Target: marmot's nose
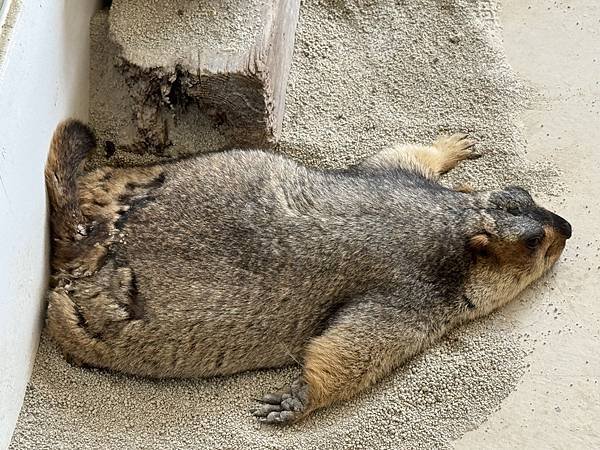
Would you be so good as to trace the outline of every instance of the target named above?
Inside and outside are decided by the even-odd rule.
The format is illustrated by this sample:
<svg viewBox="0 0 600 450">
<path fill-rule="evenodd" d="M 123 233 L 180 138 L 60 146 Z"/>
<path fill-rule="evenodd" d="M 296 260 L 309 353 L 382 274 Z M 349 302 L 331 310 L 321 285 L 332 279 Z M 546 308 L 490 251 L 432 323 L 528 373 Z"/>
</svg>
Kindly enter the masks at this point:
<svg viewBox="0 0 600 450">
<path fill-rule="evenodd" d="M 572 228 L 569 222 L 564 219 L 561 217 L 555 214 L 553 214 L 553 226 L 567 239 L 571 237 L 572 235 Z"/>
</svg>

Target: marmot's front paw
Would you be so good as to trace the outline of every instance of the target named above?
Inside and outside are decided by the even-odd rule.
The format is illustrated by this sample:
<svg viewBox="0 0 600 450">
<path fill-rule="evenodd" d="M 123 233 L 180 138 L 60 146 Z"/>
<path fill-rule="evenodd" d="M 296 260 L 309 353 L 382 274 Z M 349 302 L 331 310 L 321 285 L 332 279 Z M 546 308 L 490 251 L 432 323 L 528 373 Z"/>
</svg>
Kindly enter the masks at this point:
<svg viewBox="0 0 600 450">
<path fill-rule="evenodd" d="M 308 411 L 307 405 L 308 403 L 308 384 L 301 378 L 297 378 L 288 388 L 272 393 L 267 394 L 257 401 L 263 403 L 251 412 L 262 422 L 274 424 L 289 424 L 303 417 Z"/>
<path fill-rule="evenodd" d="M 468 134 L 461 133 L 457 133 L 449 136 L 445 135 L 439 136 L 433 144 L 433 146 L 445 154 L 448 159 L 458 162 L 467 159 L 475 159 L 483 156 L 475 150 L 475 146 L 476 142 L 474 140 L 470 139 Z"/>
</svg>

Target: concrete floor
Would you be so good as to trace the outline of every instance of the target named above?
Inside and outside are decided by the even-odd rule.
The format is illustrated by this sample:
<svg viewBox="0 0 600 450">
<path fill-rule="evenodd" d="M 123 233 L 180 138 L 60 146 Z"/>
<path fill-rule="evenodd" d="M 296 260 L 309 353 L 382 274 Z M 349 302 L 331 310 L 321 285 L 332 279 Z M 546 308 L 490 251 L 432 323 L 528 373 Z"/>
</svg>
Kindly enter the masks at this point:
<svg viewBox="0 0 600 450">
<path fill-rule="evenodd" d="M 574 235 L 566 250 L 564 262 L 556 267 L 555 276 L 528 293 L 527 298 L 508 306 L 508 312 L 519 322 L 522 332 L 537 341 L 529 358 L 529 370 L 515 390 L 480 428 L 467 434 L 457 442 L 456 448 L 526 448 L 585 449 L 600 448 L 600 176 L 600 51 L 600 3 L 591 0 L 543 1 L 504 0 L 499 19 L 503 25 L 506 54 L 515 71 L 540 94 L 530 107 L 523 119 L 528 139 L 529 157 L 534 160 L 549 159 L 562 169 L 567 191 L 558 198 L 548 199 L 548 204 L 572 222 Z"/>
</svg>

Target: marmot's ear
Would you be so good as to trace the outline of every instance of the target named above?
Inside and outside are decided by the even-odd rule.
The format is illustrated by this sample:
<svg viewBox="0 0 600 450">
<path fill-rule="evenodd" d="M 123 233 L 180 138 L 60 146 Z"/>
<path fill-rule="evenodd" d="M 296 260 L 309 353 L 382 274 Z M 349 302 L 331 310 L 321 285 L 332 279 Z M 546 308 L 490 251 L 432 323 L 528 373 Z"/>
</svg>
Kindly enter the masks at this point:
<svg viewBox="0 0 600 450">
<path fill-rule="evenodd" d="M 476 254 L 480 255 L 484 255 L 488 253 L 488 247 L 490 243 L 490 239 L 488 234 L 484 232 L 476 234 L 469 239 L 468 244 L 468 248 Z"/>
</svg>

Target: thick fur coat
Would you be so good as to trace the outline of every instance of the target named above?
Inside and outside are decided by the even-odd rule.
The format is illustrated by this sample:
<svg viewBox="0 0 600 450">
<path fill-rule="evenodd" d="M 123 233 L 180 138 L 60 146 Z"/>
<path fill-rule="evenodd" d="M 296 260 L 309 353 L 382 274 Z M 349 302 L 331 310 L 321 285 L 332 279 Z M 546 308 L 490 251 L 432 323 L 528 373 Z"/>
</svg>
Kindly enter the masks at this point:
<svg viewBox="0 0 600 450">
<path fill-rule="evenodd" d="M 556 262 L 572 230 L 565 220 L 536 205 L 527 192 L 516 187 L 484 192 L 447 189 L 436 180 L 460 161 L 475 157 L 473 144 L 464 134 L 440 138 L 433 145 L 392 147 L 348 170 L 327 172 L 308 168 L 277 154 L 260 151 L 233 151 L 199 156 L 165 165 L 125 169 L 103 168 L 87 174 L 79 174 L 83 161 L 95 144 L 92 132 L 80 122 L 66 121 L 58 127 L 51 145 L 46 171 L 53 239 L 53 284 L 49 295 L 48 330 L 67 356 L 77 363 L 153 377 L 200 377 L 222 375 L 301 362 L 304 374 L 287 389 L 265 395 L 255 413 L 262 421 L 284 423 L 300 419 L 313 410 L 351 397 L 381 378 L 456 325 L 485 314 L 506 303 Z"/>
</svg>

